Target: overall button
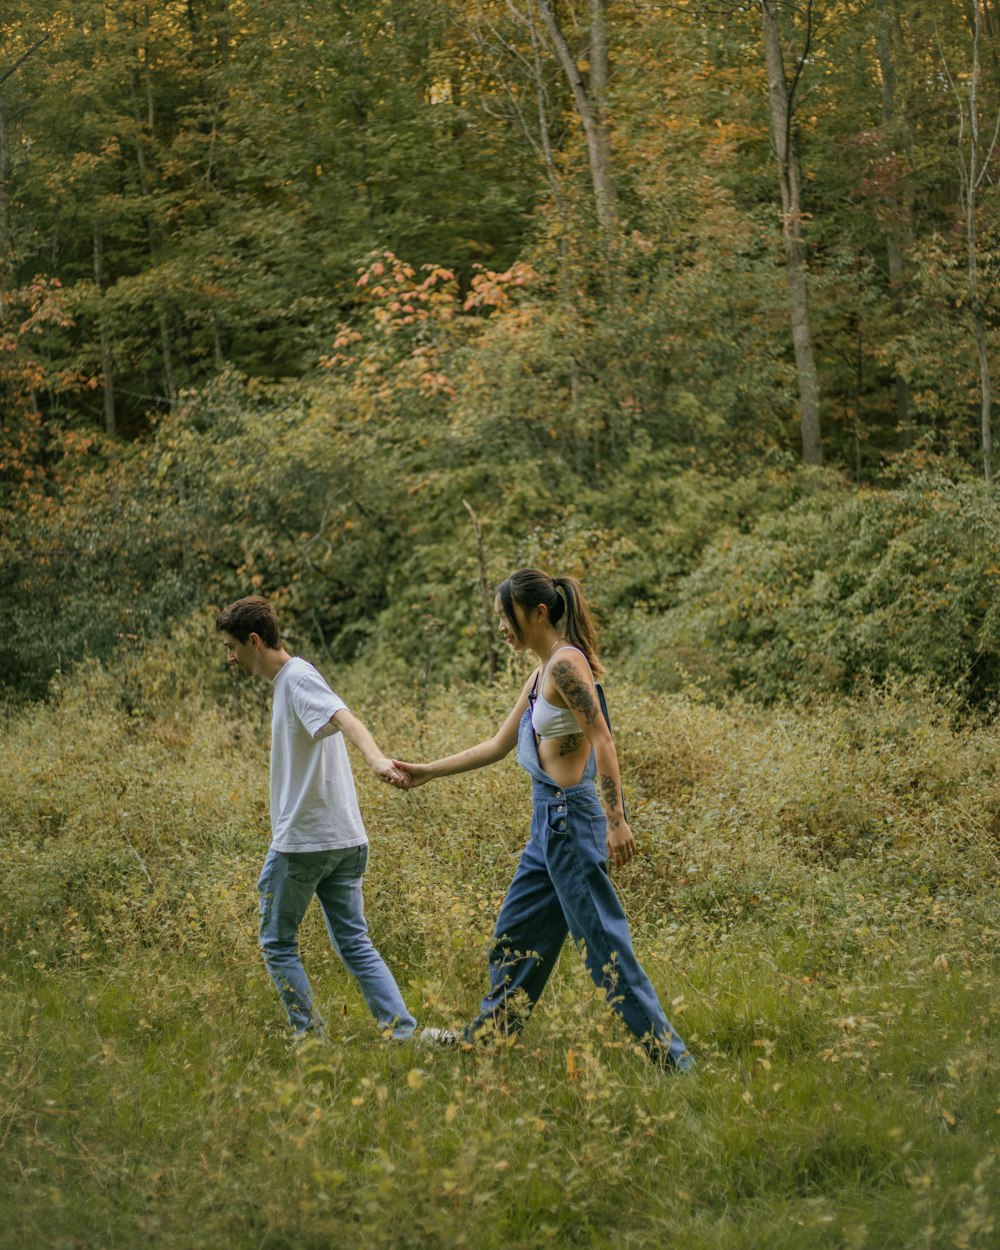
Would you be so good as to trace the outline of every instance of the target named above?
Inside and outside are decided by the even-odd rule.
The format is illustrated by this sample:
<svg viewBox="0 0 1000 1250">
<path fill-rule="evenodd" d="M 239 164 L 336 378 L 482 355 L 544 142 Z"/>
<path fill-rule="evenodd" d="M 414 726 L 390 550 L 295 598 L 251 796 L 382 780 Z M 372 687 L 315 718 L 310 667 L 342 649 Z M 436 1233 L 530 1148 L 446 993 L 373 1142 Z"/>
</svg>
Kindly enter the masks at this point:
<svg viewBox="0 0 1000 1250">
<path fill-rule="evenodd" d="M 565 806 L 563 805 L 559 805 L 556 810 L 561 813 L 565 811 Z"/>
</svg>

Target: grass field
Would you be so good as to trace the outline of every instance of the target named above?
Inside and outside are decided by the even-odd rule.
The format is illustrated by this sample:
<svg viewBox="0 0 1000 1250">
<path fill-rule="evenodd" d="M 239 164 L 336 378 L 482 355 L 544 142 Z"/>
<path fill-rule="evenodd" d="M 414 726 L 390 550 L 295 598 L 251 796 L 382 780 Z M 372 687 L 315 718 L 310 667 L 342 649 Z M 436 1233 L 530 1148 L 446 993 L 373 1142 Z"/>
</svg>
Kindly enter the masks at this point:
<svg viewBox="0 0 1000 1250">
<path fill-rule="evenodd" d="M 382 1041 L 310 912 L 302 949 L 330 1030 L 328 1043 L 293 1054 L 255 943 L 255 877 L 266 846 L 266 702 L 247 686 L 237 703 L 224 686 L 125 665 L 113 672 L 85 669 L 48 704 L 11 716 L 2 729 L 0 805 L 8 875 L 0 921 L 0 1246 L 5 1250 L 229 1250 L 330 1247 L 684 1247 L 688 1250 L 947 1247 L 993 1250 L 1000 1242 L 1000 997 L 998 993 L 1000 748 L 992 725 L 958 722 L 943 705 L 914 689 L 806 710 L 708 706 L 692 694 L 656 700 L 623 682 L 611 694 L 640 858 L 619 877 L 640 956 L 700 1065 L 695 1077 L 663 1076 L 648 1064 L 598 997 L 571 948 L 519 1045 L 469 1052 Z M 402 796 L 369 780 L 354 759 L 373 851 L 366 889 L 371 930 L 423 1024 L 457 1024 L 473 1011 L 483 988 L 487 936 L 528 824 L 528 790 L 514 762 Z M 511 692 L 464 689 L 418 701 L 347 676 L 337 684 L 387 748 L 413 758 L 455 749 L 491 731 Z"/>
</svg>

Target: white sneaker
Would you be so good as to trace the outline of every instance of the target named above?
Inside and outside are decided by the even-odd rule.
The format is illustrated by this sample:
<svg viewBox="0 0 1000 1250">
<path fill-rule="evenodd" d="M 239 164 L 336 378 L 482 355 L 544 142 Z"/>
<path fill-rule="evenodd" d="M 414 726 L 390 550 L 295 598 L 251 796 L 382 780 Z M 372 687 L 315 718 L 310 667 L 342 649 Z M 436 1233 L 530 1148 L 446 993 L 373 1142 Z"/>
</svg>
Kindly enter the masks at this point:
<svg viewBox="0 0 1000 1250">
<path fill-rule="evenodd" d="M 422 1043 L 444 1046 L 457 1045 L 460 1039 L 456 1031 L 442 1028 L 427 1027 L 420 1032 L 419 1039 Z"/>
</svg>

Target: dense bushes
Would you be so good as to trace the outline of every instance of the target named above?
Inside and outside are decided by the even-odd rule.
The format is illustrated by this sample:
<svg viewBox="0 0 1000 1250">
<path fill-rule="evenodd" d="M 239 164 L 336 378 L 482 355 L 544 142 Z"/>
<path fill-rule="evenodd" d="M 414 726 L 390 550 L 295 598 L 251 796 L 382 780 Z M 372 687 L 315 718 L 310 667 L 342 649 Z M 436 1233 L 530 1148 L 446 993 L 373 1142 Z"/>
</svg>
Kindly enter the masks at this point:
<svg viewBox="0 0 1000 1250">
<path fill-rule="evenodd" d="M 577 574 L 591 592 L 609 653 L 658 687 L 680 688 L 692 680 L 716 696 L 738 691 L 763 700 L 858 689 L 902 675 L 921 677 L 978 707 L 990 703 L 998 673 L 1000 516 L 988 487 L 929 474 L 896 487 L 857 489 L 832 472 L 805 471 L 778 457 L 741 476 L 734 461 L 713 468 L 684 461 L 673 448 L 636 436 L 626 456 L 601 469 L 569 462 L 556 445 L 544 462 L 531 452 L 538 425 L 509 426 L 506 453 L 484 455 L 484 425 L 460 420 L 470 395 L 457 408 L 407 410 L 406 389 L 387 388 L 382 406 L 354 381 L 322 376 L 308 383 L 265 385 L 226 375 L 161 424 L 150 441 L 110 460 L 91 452 L 68 476 L 60 493 L 27 498 L 4 515 L 0 538 L 5 645 L 0 672 L 9 691 L 37 697 L 57 670 L 167 635 L 230 599 L 257 589 L 275 599 L 292 643 L 342 663 L 365 657 L 381 674 L 427 687 L 455 677 L 479 679 L 486 668 L 476 540 L 464 502 L 472 504 L 482 524 L 488 581 L 526 563 Z M 415 348 L 397 343 L 404 364 Z"/>
<path fill-rule="evenodd" d="M 822 482 L 785 511 L 762 518 L 748 534 L 723 533 L 705 553 L 699 567 L 679 585 L 676 604 L 665 614 L 633 626 L 634 658 L 650 679 L 670 688 L 692 677 L 711 691 L 741 690 L 765 700 L 824 692 L 851 691 L 901 675 L 919 676 L 979 707 L 994 701 L 1000 664 L 1000 511 L 991 490 L 979 484 L 924 477 L 898 489 L 846 492 Z"/>
</svg>

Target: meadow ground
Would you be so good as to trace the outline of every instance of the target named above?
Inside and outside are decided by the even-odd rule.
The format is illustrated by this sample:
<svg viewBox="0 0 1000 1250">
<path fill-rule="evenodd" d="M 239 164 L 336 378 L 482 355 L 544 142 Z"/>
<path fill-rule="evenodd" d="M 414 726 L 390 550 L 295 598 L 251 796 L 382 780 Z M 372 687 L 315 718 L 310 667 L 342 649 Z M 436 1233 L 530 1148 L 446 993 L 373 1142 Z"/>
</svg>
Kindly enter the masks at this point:
<svg viewBox="0 0 1000 1250">
<path fill-rule="evenodd" d="M 330 950 L 314 908 L 303 930 L 304 955 L 329 1026 L 329 1041 L 293 1054 L 256 948 L 254 882 L 266 843 L 266 702 L 256 693 L 200 689 L 125 668 L 84 670 L 48 703 L 10 716 L 2 729 L 0 808 L 8 873 L 0 924 L 0 1246 L 5 1250 L 306 1250 L 340 1244 L 377 1248 L 683 1247 L 687 1250 L 992 1249 L 1000 1242 L 1000 997 L 998 993 L 1000 749 L 994 725 L 959 721 L 947 706 L 914 689 L 805 709 L 707 705 L 692 693 L 656 699 L 624 683 L 613 686 L 613 706 L 640 858 L 618 877 L 641 958 L 700 1064 L 694 1077 L 662 1076 L 635 1050 L 569 948 L 521 1043 L 472 1052 L 384 1042 Z M 458 1024 L 475 1008 L 483 986 L 486 939 L 527 827 L 528 793 L 514 762 L 402 796 L 368 779 L 354 760 L 373 849 L 366 891 L 371 929 L 423 1024 Z M 455 725 L 486 737 L 509 701 L 509 691 L 464 689 L 420 700 L 350 682 L 339 685 L 387 748 L 417 758 L 468 745 Z"/>
</svg>

